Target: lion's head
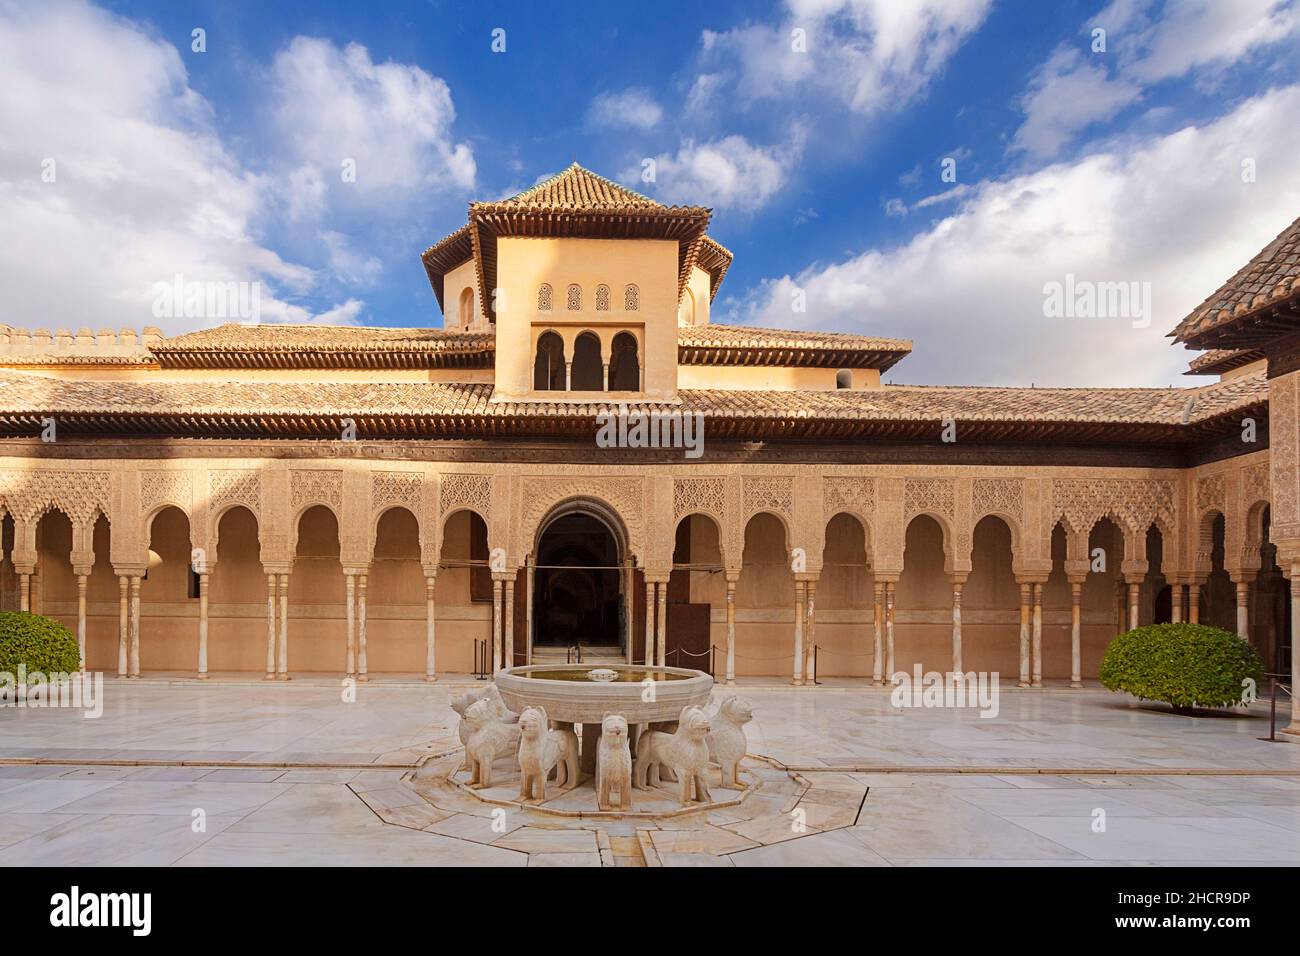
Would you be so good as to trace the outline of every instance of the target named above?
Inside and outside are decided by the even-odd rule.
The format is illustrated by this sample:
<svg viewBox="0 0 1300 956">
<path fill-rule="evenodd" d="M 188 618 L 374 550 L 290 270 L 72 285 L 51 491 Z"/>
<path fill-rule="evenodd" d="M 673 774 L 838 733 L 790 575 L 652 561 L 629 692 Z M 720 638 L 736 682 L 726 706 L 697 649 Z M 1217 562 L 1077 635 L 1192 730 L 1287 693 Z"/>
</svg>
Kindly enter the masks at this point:
<svg viewBox="0 0 1300 956">
<path fill-rule="evenodd" d="M 734 696 L 729 696 L 722 701 L 719 710 L 722 715 L 735 724 L 742 725 L 752 720 L 753 716 L 752 708 L 748 701 Z"/>
<path fill-rule="evenodd" d="M 528 740 L 534 740 L 543 732 L 548 729 L 548 720 L 545 710 L 539 707 L 528 707 L 521 712 L 518 723 L 521 736 Z"/>
<path fill-rule="evenodd" d="M 620 714 L 605 714 L 602 720 L 602 735 L 609 737 L 615 741 L 626 738 L 628 734 L 628 725 L 626 719 Z"/>
<path fill-rule="evenodd" d="M 703 740 L 710 731 L 711 727 L 710 719 L 703 709 L 696 706 L 688 706 L 682 710 L 679 720 L 679 729 L 687 738 L 696 741 Z"/>
</svg>

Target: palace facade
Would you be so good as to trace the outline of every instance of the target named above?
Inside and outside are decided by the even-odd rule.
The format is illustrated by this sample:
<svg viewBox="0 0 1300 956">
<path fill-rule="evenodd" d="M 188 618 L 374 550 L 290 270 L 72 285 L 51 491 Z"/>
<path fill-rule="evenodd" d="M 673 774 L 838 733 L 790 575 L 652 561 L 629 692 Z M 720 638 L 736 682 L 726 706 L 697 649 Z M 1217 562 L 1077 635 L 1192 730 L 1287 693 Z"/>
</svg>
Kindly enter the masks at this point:
<svg viewBox="0 0 1300 956">
<path fill-rule="evenodd" d="M 912 350 L 905 340 L 712 324 L 709 310 L 733 255 L 708 235 L 709 209 L 664 206 L 576 166 L 508 200 L 470 204 L 468 223 L 421 256 L 444 319 L 442 329 L 227 324 L 188 334 L 0 329 L 0 605 L 55 615 L 77 630 L 88 667 L 125 675 L 248 671 L 283 680 L 306 672 L 443 674 L 573 655 L 707 667 L 723 680 L 748 675 L 885 679 L 897 669 L 996 671 L 1025 685 L 1093 679 L 1107 644 L 1117 631 L 1156 620 L 1198 620 L 1235 630 L 1258 647 L 1269 671 L 1290 671 L 1300 573 L 1300 220 L 1231 278 L 1173 332 L 1179 344 L 1204 351 L 1189 371 L 1212 378 L 1189 389 L 948 388 L 882 385 L 882 376 Z M 596 441 L 600 414 L 703 422 L 700 456 L 679 447 L 612 447 Z"/>
</svg>

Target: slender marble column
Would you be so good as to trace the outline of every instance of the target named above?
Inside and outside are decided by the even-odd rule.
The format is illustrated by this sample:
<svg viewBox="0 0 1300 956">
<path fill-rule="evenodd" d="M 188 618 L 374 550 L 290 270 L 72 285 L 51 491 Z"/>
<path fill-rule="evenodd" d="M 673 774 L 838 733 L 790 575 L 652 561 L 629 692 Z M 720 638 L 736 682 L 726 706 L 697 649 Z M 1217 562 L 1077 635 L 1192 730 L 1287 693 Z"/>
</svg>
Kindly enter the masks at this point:
<svg viewBox="0 0 1300 956">
<path fill-rule="evenodd" d="M 725 675 L 726 685 L 735 685 L 735 607 L 736 581 L 729 578 L 726 582 L 726 656 Z"/>
<path fill-rule="evenodd" d="M 962 590 L 962 582 L 952 581 L 952 669 L 954 674 L 964 674 L 962 647 L 961 596 Z"/>
<path fill-rule="evenodd" d="M 32 575 L 27 572 L 20 572 L 19 576 L 20 582 L 20 591 L 19 595 L 20 603 L 20 610 L 26 612 L 32 610 L 31 595 L 31 585 Z"/>
<path fill-rule="evenodd" d="M 289 574 L 283 573 L 278 576 L 279 582 L 279 598 L 280 620 L 279 648 L 277 672 L 277 678 L 281 680 L 288 680 L 289 611 Z"/>
<path fill-rule="evenodd" d="M 1140 584 L 1129 582 L 1128 587 L 1129 630 L 1136 629 L 1139 625 L 1139 606 Z"/>
<path fill-rule="evenodd" d="M 426 574 L 426 656 L 425 681 L 432 682 L 437 681 L 436 672 L 435 643 L 436 634 L 435 621 L 435 596 L 436 574 Z"/>
<path fill-rule="evenodd" d="M 1030 673 L 1031 665 L 1030 646 L 1031 632 L 1031 597 L 1032 585 L 1028 583 L 1019 583 L 1021 597 L 1020 614 L 1019 645 L 1019 672 L 1018 687 L 1030 687 L 1031 677 Z"/>
<path fill-rule="evenodd" d="M 131 596 L 130 601 L 129 665 L 129 677 L 138 679 L 140 675 L 140 622 L 141 600 L 140 594 L 142 575 L 133 575 L 130 579 Z"/>
<path fill-rule="evenodd" d="M 1180 583 L 1175 583 L 1170 586 L 1171 598 L 1171 623 L 1181 623 L 1183 619 L 1183 608 L 1184 586 Z"/>
<path fill-rule="evenodd" d="M 1032 634 L 1032 686 L 1037 687 L 1042 687 L 1042 583 L 1034 583 L 1033 588 Z"/>
<path fill-rule="evenodd" d="M 1201 584 L 1194 582 L 1189 585 L 1188 605 L 1189 619 L 1190 623 L 1199 623 L 1200 599 Z"/>
<path fill-rule="evenodd" d="M 1081 673 L 1081 582 L 1071 582 L 1071 688 L 1082 688 Z"/>
<path fill-rule="evenodd" d="M 493 670 L 501 669 L 503 659 L 502 652 L 503 652 L 501 635 L 502 603 L 502 584 L 501 580 L 493 579 L 492 640 L 492 650 Z"/>
<path fill-rule="evenodd" d="M 654 648 L 656 632 L 655 628 L 656 586 L 654 582 L 646 581 L 646 591 L 645 612 L 646 616 L 645 637 L 644 664 L 648 666 L 655 666 L 656 656 Z"/>
<path fill-rule="evenodd" d="M 792 684 L 797 685 L 803 685 L 803 630 L 805 614 L 805 598 L 804 581 L 795 581 L 795 602 L 794 653 Z"/>
<path fill-rule="evenodd" d="M 358 682 L 368 682 L 367 654 L 367 589 L 368 577 L 367 573 L 360 573 L 357 580 L 358 609 L 357 634 L 357 648 Z"/>
<path fill-rule="evenodd" d="M 883 684 L 883 626 L 884 584 L 880 581 L 874 581 L 873 624 L 873 682 L 876 686 Z"/>
<path fill-rule="evenodd" d="M 895 670 L 895 651 L 894 636 L 895 614 L 895 582 L 886 582 L 886 616 L 885 620 L 886 628 L 886 679 L 891 681 Z"/>
<path fill-rule="evenodd" d="M 815 597 L 817 584 L 816 580 L 805 581 L 807 622 L 804 645 L 805 649 L 805 662 L 804 671 L 806 683 L 812 685 L 816 683 L 815 605 Z"/>
<path fill-rule="evenodd" d="M 78 606 L 78 614 L 77 633 L 80 661 L 79 671 L 84 672 L 86 667 L 87 604 L 87 596 L 88 574 L 77 574 Z"/>
<path fill-rule="evenodd" d="M 346 676 L 353 677 L 356 673 L 355 596 L 355 573 L 345 571 L 345 582 L 346 604 L 345 612 L 346 630 Z"/>
<path fill-rule="evenodd" d="M 275 676 L 276 611 L 277 603 L 277 574 L 267 573 L 267 623 L 268 629 L 267 636 L 266 669 L 265 680 L 273 680 Z"/>
<path fill-rule="evenodd" d="M 1291 723 L 1285 731 L 1290 734 L 1300 735 L 1300 696 L 1294 692 L 1300 687 L 1300 654 L 1296 653 L 1296 648 L 1300 648 L 1300 561 L 1292 564 L 1290 579 L 1291 611 L 1291 683 L 1292 691 Z"/>
<path fill-rule="evenodd" d="M 119 621 L 118 678 L 126 678 L 128 674 L 129 605 L 129 581 L 127 576 L 119 575 Z"/>
<path fill-rule="evenodd" d="M 666 666 L 666 631 L 667 581 L 660 581 L 658 588 L 658 606 L 657 639 L 658 656 L 657 663 L 661 667 Z"/>
<path fill-rule="evenodd" d="M 209 609 L 209 572 L 198 572 L 199 598 L 199 627 L 198 680 L 208 680 Z"/>
<path fill-rule="evenodd" d="M 1236 591 L 1236 631 L 1238 636 L 1245 640 L 1249 640 L 1249 581 L 1236 581 L 1235 585 Z"/>
<path fill-rule="evenodd" d="M 503 643 L 504 667 L 514 667 L 514 601 L 515 583 L 513 577 L 503 582 L 504 599 Z"/>
</svg>

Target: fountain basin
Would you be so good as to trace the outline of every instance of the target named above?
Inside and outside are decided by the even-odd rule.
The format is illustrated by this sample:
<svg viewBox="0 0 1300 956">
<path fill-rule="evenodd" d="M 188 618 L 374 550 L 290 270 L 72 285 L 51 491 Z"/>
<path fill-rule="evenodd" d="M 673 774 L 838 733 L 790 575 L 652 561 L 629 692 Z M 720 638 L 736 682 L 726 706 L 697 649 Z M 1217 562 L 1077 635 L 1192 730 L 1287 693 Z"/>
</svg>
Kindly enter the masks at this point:
<svg viewBox="0 0 1300 956">
<path fill-rule="evenodd" d="M 599 670 L 613 670 L 617 676 L 613 679 L 592 679 L 587 675 L 595 669 L 589 665 L 534 665 L 501 669 L 495 676 L 496 685 L 506 706 L 516 714 L 531 706 L 541 706 L 551 720 L 577 724 L 599 724 L 606 714 L 621 714 L 633 725 L 677 720 L 685 706 L 703 706 L 708 702 L 714 681 L 708 674 L 693 669 L 636 665 L 604 665 Z M 653 700 L 645 700 L 648 679 L 653 680 Z"/>
</svg>

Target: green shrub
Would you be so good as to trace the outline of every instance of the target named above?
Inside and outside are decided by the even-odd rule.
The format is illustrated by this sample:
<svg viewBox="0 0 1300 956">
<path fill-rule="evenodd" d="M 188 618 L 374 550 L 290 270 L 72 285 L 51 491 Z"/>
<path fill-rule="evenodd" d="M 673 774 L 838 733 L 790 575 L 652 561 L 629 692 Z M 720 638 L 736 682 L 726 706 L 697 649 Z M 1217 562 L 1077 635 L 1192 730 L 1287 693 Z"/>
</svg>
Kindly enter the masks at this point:
<svg viewBox="0 0 1300 956">
<path fill-rule="evenodd" d="M 1167 702 L 1179 711 L 1197 707 L 1226 707 L 1245 703 L 1243 681 L 1251 678 L 1257 687 L 1262 680 L 1262 663 L 1256 651 L 1244 640 L 1228 631 L 1204 625 L 1185 623 L 1168 623 L 1146 626 L 1118 635 L 1108 647 L 1099 674 L 1100 683 L 1111 691 L 1124 691 L 1140 699 Z"/>
<path fill-rule="evenodd" d="M 7 672 L 17 678 L 20 664 L 25 665 L 26 673 L 40 672 L 48 676 L 57 673 L 74 673 L 79 669 L 81 661 L 77 640 L 68 628 L 58 621 L 29 612 L 0 612 L 0 672 Z"/>
</svg>

